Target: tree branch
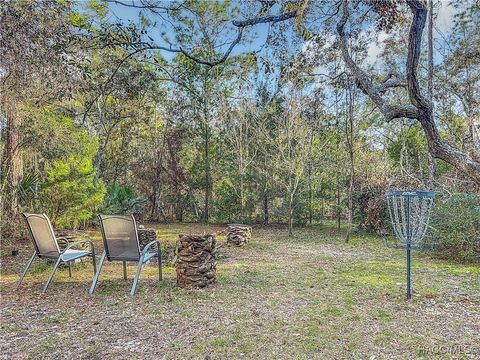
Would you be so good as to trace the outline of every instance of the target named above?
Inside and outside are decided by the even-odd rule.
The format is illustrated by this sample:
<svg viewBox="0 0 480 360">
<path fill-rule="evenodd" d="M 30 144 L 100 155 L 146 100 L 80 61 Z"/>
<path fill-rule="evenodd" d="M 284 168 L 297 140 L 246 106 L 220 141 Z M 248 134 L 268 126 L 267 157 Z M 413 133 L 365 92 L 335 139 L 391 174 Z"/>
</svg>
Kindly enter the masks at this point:
<svg viewBox="0 0 480 360">
<path fill-rule="evenodd" d="M 385 92 L 388 87 L 400 86 L 401 82 L 387 80 L 382 85 L 376 86 L 369 77 L 355 62 L 352 58 L 349 52 L 348 45 L 347 36 L 344 30 L 347 21 L 349 17 L 349 0 L 342 0 L 342 15 L 340 20 L 337 25 L 337 32 L 339 36 L 339 43 L 343 58 L 347 66 L 355 77 L 357 84 L 365 94 L 369 96 L 383 114 L 387 121 L 390 121 L 396 118 L 403 117 L 414 119 L 418 118 L 418 112 L 415 107 L 408 105 L 394 105 L 387 103 L 381 95 Z"/>
<path fill-rule="evenodd" d="M 355 78 L 358 85 L 378 107 L 387 121 L 403 117 L 417 120 L 421 124 L 427 140 L 429 151 L 435 158 L 441 159 L 455 167 L 480 185 L 480 163 L 464 153 L 455 149 L 441 139 L 433 117 L 433 107 L 431 101 L 422 95 L 417 76 L 417 71 L 421 50 L 421 41 L 427 15 L 427 8 L 422 0 L 406 0 L 413 16 L 410 28 L 406 69 L 407 87 L 410 103 L 406 105 L 396 105 L 388 103 L 382 96 L 388 88 L 404 86 L 404 82 L 400 79 L 393 79 L 394 74 L 389 74 L 380 85 L 375 85 L 369 77 L 355 62 L 349 53 L 347 37 L 344 30 L 349 17 L 349 0 L 342 0 L 342 15 L 337 25 L 337 30 L 341 52 L 345 62 Z"/>
<path fill-rule="evenodd" d="M 236 20 L 232 21 L 232 24 L 237 27 L 241 27 L 241 28 L 258 24 L 267 23 L 276 23 L 284 21 L 293 18 L 297 15 L 297 10 L 291 11 L 283 14 L 277 15 L 273 15 L 262 17 L 258 17 L 242 20 Z"/>
<path fill-rule="evenodd" d="M 222 63 L 225 62 L 230 55 L 236 45 L 241 41 L 243 33 L 243 27 L 238 29 L 237 36 L 233 42 L 232 42 L 227 50 L 221 58 L 217 60 L 213 61 L 207 61 L 196 57 L 191 54 L 180 47 L 179 50 L 183 55 L 197 63 L 207 65 L 211 67 L 213 67 Z"/>
<path fill-rule="evenodd" d="M 406 69 L 409 96 L 411 103 L 420 110 L 425 111 L 432 107 L 429 100 L 422 96 L 417 77 L 417 71 L 421 50 L 421 40 L 426 21 L 427 11 L 425 4 L 418 0 L 409 0 L 407 3 L 413 14 L 413 18 L 410 29 L 409 36 L 408 51 Z"/>
</svg>

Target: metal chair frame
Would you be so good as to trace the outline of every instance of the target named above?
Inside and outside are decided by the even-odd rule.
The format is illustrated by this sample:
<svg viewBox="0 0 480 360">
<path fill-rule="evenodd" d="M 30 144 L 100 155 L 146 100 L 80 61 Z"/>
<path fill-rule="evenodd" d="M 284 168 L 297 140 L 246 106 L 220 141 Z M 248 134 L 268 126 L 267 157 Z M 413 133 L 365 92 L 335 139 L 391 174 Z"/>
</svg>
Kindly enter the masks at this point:
<svg viewBox="0 0 480 360">
<path fill-rule="evenodd" d="M 22 214 L 25 219 L 35 250 L 25 267 L 16 285 L 16 289 L 18 289 L 23 281 L 35 258 L 56 260 L 54 267 L 48 279 L 43 288 L 42 293 L 46 293 L 47 290 L 59 266 L 62 262 L 68 264 L 69 276 L 72 277 L 71 268 L 71 262 L 84 257 L 91 257 L 94 271 L 94 275 L 96 272 L 96 261 L 94 245 L 92 241 L 88 239 L 73 242 L 69 242 L 67 239 L 59 237 L 59 238 L 56 237 L 49 219 L 46 214 L 32 214 L 24 213 Z M 40 217 L 47 221 L 49 229 L 58 249 L 58 254 L 42 254 L 38 245 L 32 228 L 27 219 L 32 216 Z M 88 243 L 90 246 L 90 251 L 71 256 L 70 255 L 68 250 L 83 243 Z M 67 245 L 63 251 L 60 251 L 58 244 L 58 240 L 66 240 Z"/>
<path fill-rule="evenodd" d="M 161 250 L 160 243 L 156 240 L 150 242 L 140 251 L 136 222 L 132 214 L 131 217 L 132 225 L 135 229 L 135 238 L 129 239 L 132 241 L 136 241 L 139 251 L 138 260 L 133 260 L 130 258 L 123 259 L 118 257 L 111 258 L 109 252 L 108 240 L 105 231 L 103 223 L 104 218 L 100 214 L 99 217 L 104 245 L 104 249 L 95 274 L 89 293 L 92 294 L 95 290 L 103 266 L 106 259 L 111 262 L 114 261 L 122 261 L 123 265 L 123 270 L 124 280 L 127 280 L 127 272 L 126 261 L 138 261 L 136 272 L 130 293 L 131 296 L 134 296 L 138 285 L 142 268 L 145 263 L 155 257 L 157 258 L 159 277 L 160 282 L 162 279 L 162 273 Z M 147 251 L 155 244 L 158 250 L 154 253 Z M 108 218 L 115 217 L 127 220 L 124 216 L 108 215 Z"/>
</svg>

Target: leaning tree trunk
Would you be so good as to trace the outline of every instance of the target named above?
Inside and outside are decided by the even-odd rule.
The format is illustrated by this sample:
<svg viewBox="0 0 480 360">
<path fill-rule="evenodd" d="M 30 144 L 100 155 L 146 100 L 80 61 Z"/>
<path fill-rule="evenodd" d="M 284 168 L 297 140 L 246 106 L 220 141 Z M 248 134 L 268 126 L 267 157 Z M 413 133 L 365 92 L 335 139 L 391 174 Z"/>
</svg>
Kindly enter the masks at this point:
<svg viewBox="0 0 480 360">
<path fill-rule="evenodd" d="M 179 235 L 177 242 L 177 259 L 176 263 L 177 285 L 180 287 L 190 289 L 207 287 L 216 281 L 216 263 L 215 259 L 216 243 L 216 235 Z"/>
</svg>

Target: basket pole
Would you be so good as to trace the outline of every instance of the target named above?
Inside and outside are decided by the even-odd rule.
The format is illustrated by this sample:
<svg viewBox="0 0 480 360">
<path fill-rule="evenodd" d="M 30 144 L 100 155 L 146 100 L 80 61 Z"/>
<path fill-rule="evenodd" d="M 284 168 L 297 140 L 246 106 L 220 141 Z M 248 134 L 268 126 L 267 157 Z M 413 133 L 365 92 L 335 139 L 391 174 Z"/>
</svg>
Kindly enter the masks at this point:
<svg viewBox="0 0 480 360">
<path fill-rule="evenodd" d="M 406 295 L 408 300 L 410 300 L 412 296 L 411 283 L 411 246 L 408 242 L 407 247 L 406 253 L 407 263 L 407 291 Z"/>
</svg>

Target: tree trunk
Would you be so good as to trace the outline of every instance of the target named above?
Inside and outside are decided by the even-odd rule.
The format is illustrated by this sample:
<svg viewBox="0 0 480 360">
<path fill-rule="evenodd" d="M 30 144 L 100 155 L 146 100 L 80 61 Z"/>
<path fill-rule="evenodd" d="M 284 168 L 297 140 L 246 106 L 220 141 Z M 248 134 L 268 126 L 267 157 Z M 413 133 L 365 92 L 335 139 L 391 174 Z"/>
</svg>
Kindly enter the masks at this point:
<svg viewBox="0 0 480 360">
<path fill-rule="evenodd" d="M 269 221 L 269 214 L 268 193 L 268 180 L 267 176 L 265 175 L 262 180 L 263 180 L 263 185 L 262 194 L 263 200 L 263 217 L 264 217 L 263 221 L 264 225 L 268 225 Z M 266 175 L 266 173 L 266 159 L 264 162 L 264 169 Z"/>
<path fill-rule="evenodd" d="M 190 289 L 203 288 L 213 284 L 216 280 L 216 262 L 215 258 L 216 248 L 216 234 L 210 235 L 179 235 L 177 242 L 177 258 L 176 263 L 177 285 L 180 287 Z"/>
<path fill-rule="evenodd" d="M 341 225 L 341 214 L 340 207 L 341 203 L 340 194 L 340 183 L 339 172 L 338 168 L 339 164 L 337 164 L 336 177 L 336 210 L 337 228 L 340 229 Z M 339 150 L 337 145 L 337 154 Z"/>
<path fill-rule="evenodd" d="M 431 103 L 433 108 L 433 72 L 434 68 L 433 57 L 433 0 L 429 0 L 428 33 L 428 98 Z M 431 152 L 427 148 L 428 156 L 428 175 L 429 173 L 428 184 L 429 190 L 432 191 L 435 189 L 435 175 L 436 177 L 435 161 L 433 156 Z"/>
<path fill-rule="evenodd" d="M 199 221 L 201 220 L 199 212 L 199 208 L 191 187 L 189 187 L 188 190 L 188 194 L 192 202 L 193 211 L 195 215 L 196 220 Z"/>
<path fill-rule="evenodd" d="M 6 138 L 5 151 L 3 157 L 2 170 L 6 176 L 6 180 L 3 203 L 5 213 L 4 214 L 7 219 L 14 219 L 18 213 L 18 200 L 16 194 L 16 190 L 23 177 L 23 160 L 21 150 L 21 131 L 22 121 L 16 112 L 15 105 L 11 99 L 7 99 L 5 95 L 3 98 L 3 110 L 5 114 L 6 122 Z"/>
<path fill-rule="evenodd" d="M 313 199 L 313 194 L 311 180 L 309 182 L 309 191 L 308 189 L 309 195 L 309 224 L 312 225 L 313 215 L 313 203 L 312 205 Z"/>
<path fill-rule="evenodd" d="M 355 172 L 354 143 L 353 132 L 354 127 L 353 123 L 354 109 L 354 94 L 349 77 L 347 88 L 347 97 L 348 103 L 347 110 L 346 137 L 349 157 L 350 167 L 349 189 L 348 192 L 348 224 L 345 242 L 348 243 L 351 235 L 352 230 L 353 214 L 353 200 L 354 180 Z"/>
<path fill-rule="evenodd" d="M 245 221 L 244 214 L 245 203 L 244 194 L 244 185 L 243 174 L 241 171 L 240 176 L 240 217 L 242 221 Z"/>
<path fill-rule="evenodd" d="M 208 124 L 206 127 L 205 141 L 204 146 L 205 155 L 204 153 L 205 159 L 205 184 L 204 207 L 204 221 L 208 223 L 209 219 L 209 211 L 210 189 L 210 170 L 209 147 L 209 133 Z"/>
<path fill-rule="evenodd" d="M 161 203 L 161 170 L 162 170 L 161 166 L 162 158 L 159 149 L 157 149 L 154 180 L 153 186 L 154 188 L 153 200 L 153 204 L 151 216 L 153 221 L 160 221 L 160 214 L 164 215 Z"/>
<path fill-rule="evenodd" d="M 266 191 L 265 191 L 263 195 L 263 204 L 264 222 L 263 220 L 264 225 L 268 225 L 269 221 L 269 210 L 268 199 L 268 195 Z"/>
<path fill-rule="evenodd" d="M 289 209 L 288 228 L 288 235 L 290 238 L 293 234 L 293 195 L 291 195 L 289 199 Z"/>
<path fill-rule="evenodd" d="M 181 192 L 179 189 L 178 182 L 176 182 L 175 187 L 175 194 L 176 202 L 175 207 L 176 221 L 181 222 L 183 221 L 183 217 L 184 205 Z"/>
<path fill-rule="evenodd" d="M 433 0 L 428 0 L 429 4 L 428 17 L 428 97 L 430 101 L 433 101 L 433 44 Z"/>
<path fill-rule="evenodd" d="M 338 116 L 338 92 L 335 88 L 335 103 L 336 133 L 337 138 L 336 141 L 336 148 L 335 161 L 337 166 L 335 171 L 336 183 L 336 207 L 335 214 L 337 222 L 337 227 L 339 230 L 341 226 L 340 211 L 340 176 L 339 171 L 340 167 L 339 160 L 340 138 L 340 126 Z M 337 63 L 335 58 L 335 74 L 337 74 Z"/>
</svg>

